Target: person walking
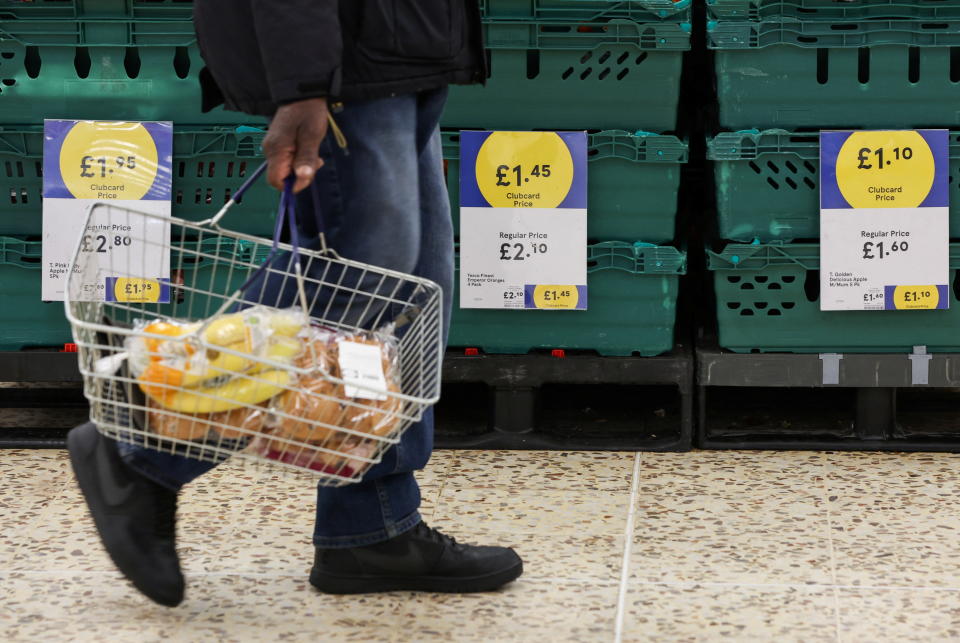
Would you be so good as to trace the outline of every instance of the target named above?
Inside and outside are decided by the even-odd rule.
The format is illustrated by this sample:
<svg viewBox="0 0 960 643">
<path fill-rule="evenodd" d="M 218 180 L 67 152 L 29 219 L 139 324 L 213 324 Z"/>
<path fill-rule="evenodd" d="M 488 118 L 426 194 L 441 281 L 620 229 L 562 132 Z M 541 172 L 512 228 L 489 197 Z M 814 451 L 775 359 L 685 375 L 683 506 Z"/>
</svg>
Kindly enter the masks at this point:
<svg viewBox="0 0 960 643">
<path fill-rule="evenodd" d="M 318 230 L 326 230 L 327 245 L 346 258 L 430 279 L 442 286 L 444 340 L 449 326 L 453 280 L 453 231 L 443 170 L 439 125 L 449 84 L 481 83 L 486 72 L 477 0 L 194 0 L 194 22 L 206 68 L 200 73 L 204 110 L 223 104 L 229 109 L 272 118 L 263 145 L 269 183 L 278 189 L 293 175 L 301 237 L 318 240 Z M 421 496 L 413 473 L 427 465 L 433 446 L 434 418 L 430 409 L 359 483 L 341 487 L 318 487 L 314 543 L 317 551 L 309 582 L 322 592 L 338 594 L 390 591 L 471 592 L 492 591 L 520 577 L 524 565 L 512 548 L 464 545 L 426 525 L 418 512 Z M 107 439 L 89 422 L 69 432 L 68 447 L 74 471 L 105 548 L 123 574 L 144 594 L 161 605 L 176 606 L 184 599 L 184 582 L 174 541 L 178 491 L 215 464 Z M 342 131 L 346 147 L 329 140 L 328 126 L 331 113 Z"/>
</svg>

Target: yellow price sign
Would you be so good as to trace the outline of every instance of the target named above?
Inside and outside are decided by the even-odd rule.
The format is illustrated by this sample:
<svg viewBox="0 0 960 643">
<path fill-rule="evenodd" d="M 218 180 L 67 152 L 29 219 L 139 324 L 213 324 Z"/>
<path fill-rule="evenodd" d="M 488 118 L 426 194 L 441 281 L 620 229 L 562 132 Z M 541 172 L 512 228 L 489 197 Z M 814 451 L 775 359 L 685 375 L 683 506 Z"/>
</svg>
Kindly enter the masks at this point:
<svg viewBox="0 0 960 643">
<path fill-rule="evenodd" d="M 158 173 L 159 157 L 156 142 L 142 123 L 80 121 L 75 124 L 65 136 L 60 152 L 59 165 L 64 185 L 75 198 L 105 200 L 138 200 L 143 198 L 154 184 Z"/>
<path fill-rule="evenodd" d="M 934 285 L 928 285 L 926 286 L 898 286 L 894 288 L 893 295 L 893 307 L 898 310 L 935 310 L 940 308 L 940 291 L 938 287 Z"/>
<path fill-rule="evenodd" d="M 927 140 L 917 131 L 862 131 L 852 133 L 841 148 L 836 163 L 836 178 L 841 194 L 852 208 L 910 208 L 919 207 L 931 192 L 935 178 L 936 165 L 933 152 Z"/>
<path fill-rule="evenodd" d="M 498 131 L 490 134 L 481 146 L 477 155 L 475 168 L 477 185 L 484 199 L 493 207 L 524 208 L 555 208 L 561 205 L 571 190 L 574 177 L 574 164 L 569 147 L 556 132 L 512 132 Z"/>
<path fill-rule="evenodd" d="M 574 285 L 536 285 L 533 290 L 533 301 L 536 308 L 541 309 L 561 309 L 574 310 L 580 307 L 580 293 L 578 287 Z"/>
<path fill-rule="evenodd" d="M 107 301 L 130 303 L 161 303 L 169 301 L 169 286 L 167 282 L 156 279 L 124 277 L 108 278 L 107 291 Z"/>
</svg>

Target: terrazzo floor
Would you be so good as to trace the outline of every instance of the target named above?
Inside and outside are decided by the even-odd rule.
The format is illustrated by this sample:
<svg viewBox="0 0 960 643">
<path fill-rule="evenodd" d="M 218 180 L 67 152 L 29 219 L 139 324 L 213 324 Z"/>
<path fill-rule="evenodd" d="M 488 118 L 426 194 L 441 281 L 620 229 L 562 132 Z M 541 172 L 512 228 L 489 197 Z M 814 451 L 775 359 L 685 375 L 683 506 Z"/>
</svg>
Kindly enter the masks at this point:
<svg viewBox="0 0 960 643">
<path fill-rule="evenodd" d="M 430 523 L 466 541 L 515 546 L 525 559 L 526 571 L 520 581 L 497 593 L 465 596 L 400 593 L 343 598 L 322 596 L 309 587 L 313 489 L 308 478 L 280 476 L 227 464 L 190 486 L 181 501 L 179 539 L 189 586 L 186 601 L 176 609 L 159 608 L 141 597 L 115 572 L 97 540 L 63 451 L 0 451 L 0 641 L 557 641 L 960 641 L 960 548 L 956 500 L 960 499 L 960 455 L 737 452 L 650 453 L 438 452 L 422 477 L 425 516 Z"/>
</svg>

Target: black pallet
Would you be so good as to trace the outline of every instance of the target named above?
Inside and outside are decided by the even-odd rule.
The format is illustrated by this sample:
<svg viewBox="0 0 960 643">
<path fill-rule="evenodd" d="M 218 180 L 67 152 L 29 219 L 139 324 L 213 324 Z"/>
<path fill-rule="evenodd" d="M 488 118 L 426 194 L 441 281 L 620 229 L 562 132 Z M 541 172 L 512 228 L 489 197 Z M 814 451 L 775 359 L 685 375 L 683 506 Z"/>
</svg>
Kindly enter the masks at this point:
<svg viewBox="0 0 960 643">
<path fill-rule="evenodd" d="M 699 398 L 698 447 L 708 449 L 848 450 L 894 451 L 960 451 L 960 354 L 927 354 L 920 346 L 911 354 L 735 354 L 715 348 L 699 348 L 697 381 Z"/>
<path fill-rule="evenodd" d="M 66 431 L 88 416 L 87 405 L 82 393 L 82 385 L 75 352 L 38 351 L 0 351 L 0 448 L 64 448 Z"/>
<path fill-rule="evenodd" d="M 558 357 L 547 354 L 470 356 L 448 352 L 443 375 L 444 392 L 437 410 L 437 448 L 500 449 L 679 451 L 691 449 L 693 433 L 693 355 L 690 349 L 680 346 L 672 354 L 655 357 L 605 357 L 581 354 Z"/>
</svg>

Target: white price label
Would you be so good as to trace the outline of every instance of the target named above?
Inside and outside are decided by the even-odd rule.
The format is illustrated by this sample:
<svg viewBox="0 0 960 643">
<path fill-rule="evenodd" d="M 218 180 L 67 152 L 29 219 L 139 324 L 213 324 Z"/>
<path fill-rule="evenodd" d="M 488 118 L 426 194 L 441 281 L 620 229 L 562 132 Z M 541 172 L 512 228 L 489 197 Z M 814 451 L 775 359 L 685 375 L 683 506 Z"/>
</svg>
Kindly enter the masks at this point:
<svg viewBox="0 0 960 643">
<path fill-rule="evenodd" d="M 464 132 L 461 138 L 460 307 L 465 308 L 583 310 L 587 309 L 586 265 L 587 248 L 586 171 L 586 134 L 582 132 Z"/>
<path fill-rule="evenodd" d="M 821 140 L 821 310 L 932 310 L 949 308 L 949 133 L 945 130 L 822 132 Z"/>
<path fill-rule="evenodd" d="M 339 357 L 338 361 L 341 373 L 341 377 L 345 382 L 345 393 L 347 397 L 381 401 L 389 399 L 386 394 L 387 386 L 383 366 L 383 360 L 380 346 L 343 340 L 338 343 Z M 378 393 L 358 386 L 373 388 L 384 392 Z"/>
<path fill-rule="evenodd" d="M 128 213 L 127 209 L 169 218 L 171 211 L 172 127 L 171 123 L 143 123 L 46 120 L 44 134 L 43 271 L 42 299 L 63 300 L 70 271 L 79 276 L 70 281 L 75 297 L 92 300 L 136 301 L 169 302 L 169 256 L 170 224 L 162 219 Z M 100 208 L 87 223 L 88 210 L 97 201 L 117 207 Z M 83 266 L 71 265 L 78 242 Z"/>
</svg>

